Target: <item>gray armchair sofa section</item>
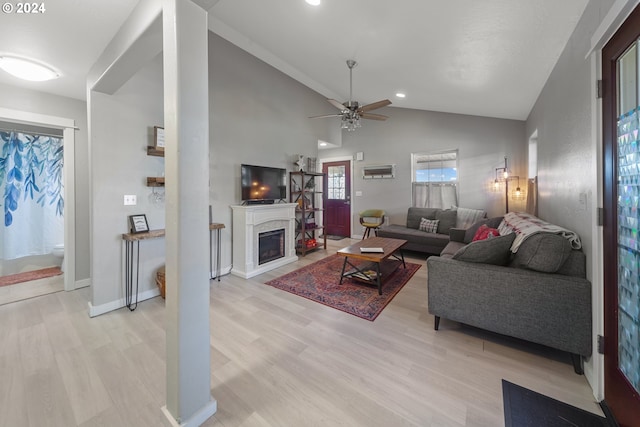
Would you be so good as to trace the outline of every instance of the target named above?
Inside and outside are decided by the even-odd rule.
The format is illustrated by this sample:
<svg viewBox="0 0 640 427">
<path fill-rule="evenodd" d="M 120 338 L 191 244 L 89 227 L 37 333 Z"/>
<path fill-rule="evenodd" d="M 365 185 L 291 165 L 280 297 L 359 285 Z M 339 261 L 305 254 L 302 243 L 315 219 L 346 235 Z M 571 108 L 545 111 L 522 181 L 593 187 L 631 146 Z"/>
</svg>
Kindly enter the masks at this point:
<svg viewBox="0 0 640 427">
<path fill-rule="evenodd" d="M 572 249 L 556 239 L 567 240 L 560 236 L 547 233 L 530 237 L 522 243 L 515 255 L 508 257 L 505 265 L 499 265 L 455 259 L 455 253 L 469 243 L 452 241 L 440 257 L 431 257 L 427 260 L 428 282 L 428 311 L 435 316 L 434 326 L 437 331 L 441 317 L 490 331 L 548 346 L 571 354 L 576 373 L 583 374 L 581 356 L 588 357 L 592 352 L 592 335 L 591 284 L 586 278 L 586 258 L 582 251 Z M 554 272 L 536 271 L 543 269 L 540 265 L 552 265 L 548 269 L 554 269 L 559 266 Z M 459 238 L 465 233 L 458 233 Z"/>
</svg>

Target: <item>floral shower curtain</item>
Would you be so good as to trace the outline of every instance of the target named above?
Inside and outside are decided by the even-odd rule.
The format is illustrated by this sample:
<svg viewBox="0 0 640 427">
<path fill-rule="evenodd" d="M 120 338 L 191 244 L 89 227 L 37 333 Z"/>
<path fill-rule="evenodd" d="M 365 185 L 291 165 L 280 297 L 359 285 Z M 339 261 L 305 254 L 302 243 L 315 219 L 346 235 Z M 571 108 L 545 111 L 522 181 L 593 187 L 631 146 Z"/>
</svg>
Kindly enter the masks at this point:
<svg viewBox="0 0 640 427">
<path fill-rule="evenodd" d="M 0 236 L 2 240 L 0 258 L 7 260 L 28 256 L 49 254 L 55 245 L 64 243 L 64 223 L 63 219 L 64 207 L 62 178 L 63 156 L 63 138 L 22 133 L 0 131 L 1 152 L 0 157 L 0 189 L 3 218 Z"/>
</svg>

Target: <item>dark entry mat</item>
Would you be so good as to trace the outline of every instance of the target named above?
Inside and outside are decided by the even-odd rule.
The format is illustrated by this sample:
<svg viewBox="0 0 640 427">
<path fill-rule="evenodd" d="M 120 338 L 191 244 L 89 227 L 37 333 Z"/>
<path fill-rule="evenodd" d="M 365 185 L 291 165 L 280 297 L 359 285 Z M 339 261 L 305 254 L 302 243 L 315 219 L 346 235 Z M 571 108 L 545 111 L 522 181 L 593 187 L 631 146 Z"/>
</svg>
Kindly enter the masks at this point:
<svg viewBox="0 0 640 427">
<path fill-rule="evenodd" d="M 554 399 L 506 381 L 502 379 L 505 427 L 571 427 L 575 426 L 586 427 L 609 427 L 616 424 L 610 424 L 607 419 L 595 414 Z"/>
<path fill-rule="evenodd" d="M 325 237 L 329 240 L 341 240 L 347 237 L 344 236 L 330 235 L 328 235 Z"/>
</svg>

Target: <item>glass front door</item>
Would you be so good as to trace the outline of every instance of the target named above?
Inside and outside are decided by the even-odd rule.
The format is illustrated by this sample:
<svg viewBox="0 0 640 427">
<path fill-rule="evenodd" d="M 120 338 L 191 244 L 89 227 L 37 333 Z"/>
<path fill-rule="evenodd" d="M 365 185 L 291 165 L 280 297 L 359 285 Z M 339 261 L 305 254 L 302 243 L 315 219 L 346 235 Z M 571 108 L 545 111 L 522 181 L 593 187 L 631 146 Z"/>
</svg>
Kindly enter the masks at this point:
<svg viewBox="0 0 640 427">
<path fill-rule="evenodd" d="M 604 350 L 605 378 L 605 401 L 612 411 L 620 426 L 635 426 L 640 418 L 640 220 L 640 141 L 639 137 L 640 103 L 639 81 L 640 19 L 640 7 L 637 7 L 602 50 L 603 98 L 603 196 L 605 209 L 603 238 L 604 242 L 604 304 L 605 346 Z"/>
<path fill-rule="evenodd" d="M 618 148 L 617 152 L 618 190 L 618 301 L 617 305 L 618 317 L 618 368 L 636 392 L 640 392 L 640 277 L 638 267 L 640 260 L 640 245 L 638 233 L 640 214 L 640 148 L 638 130 L 639 113 L 638 100 L 638 43 L 636 42 L 618 61 L 618 83 L 617 134 Z"/>
</svg>

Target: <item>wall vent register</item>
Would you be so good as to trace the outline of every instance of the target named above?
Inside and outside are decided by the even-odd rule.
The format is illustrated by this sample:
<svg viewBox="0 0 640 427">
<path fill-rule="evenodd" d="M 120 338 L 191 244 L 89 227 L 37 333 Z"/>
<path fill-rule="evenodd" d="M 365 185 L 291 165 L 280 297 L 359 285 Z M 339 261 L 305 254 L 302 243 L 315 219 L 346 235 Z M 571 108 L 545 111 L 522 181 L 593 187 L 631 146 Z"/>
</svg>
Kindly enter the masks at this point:
<svg viewBox="0 0 640 427">
<path fill-rule="evenodd" d="M 365 166 L 363 168 L 363 179 L 371 179 L 394 178 L 395 176 L 395 165 L 389 165 Z"/>
</svg>

